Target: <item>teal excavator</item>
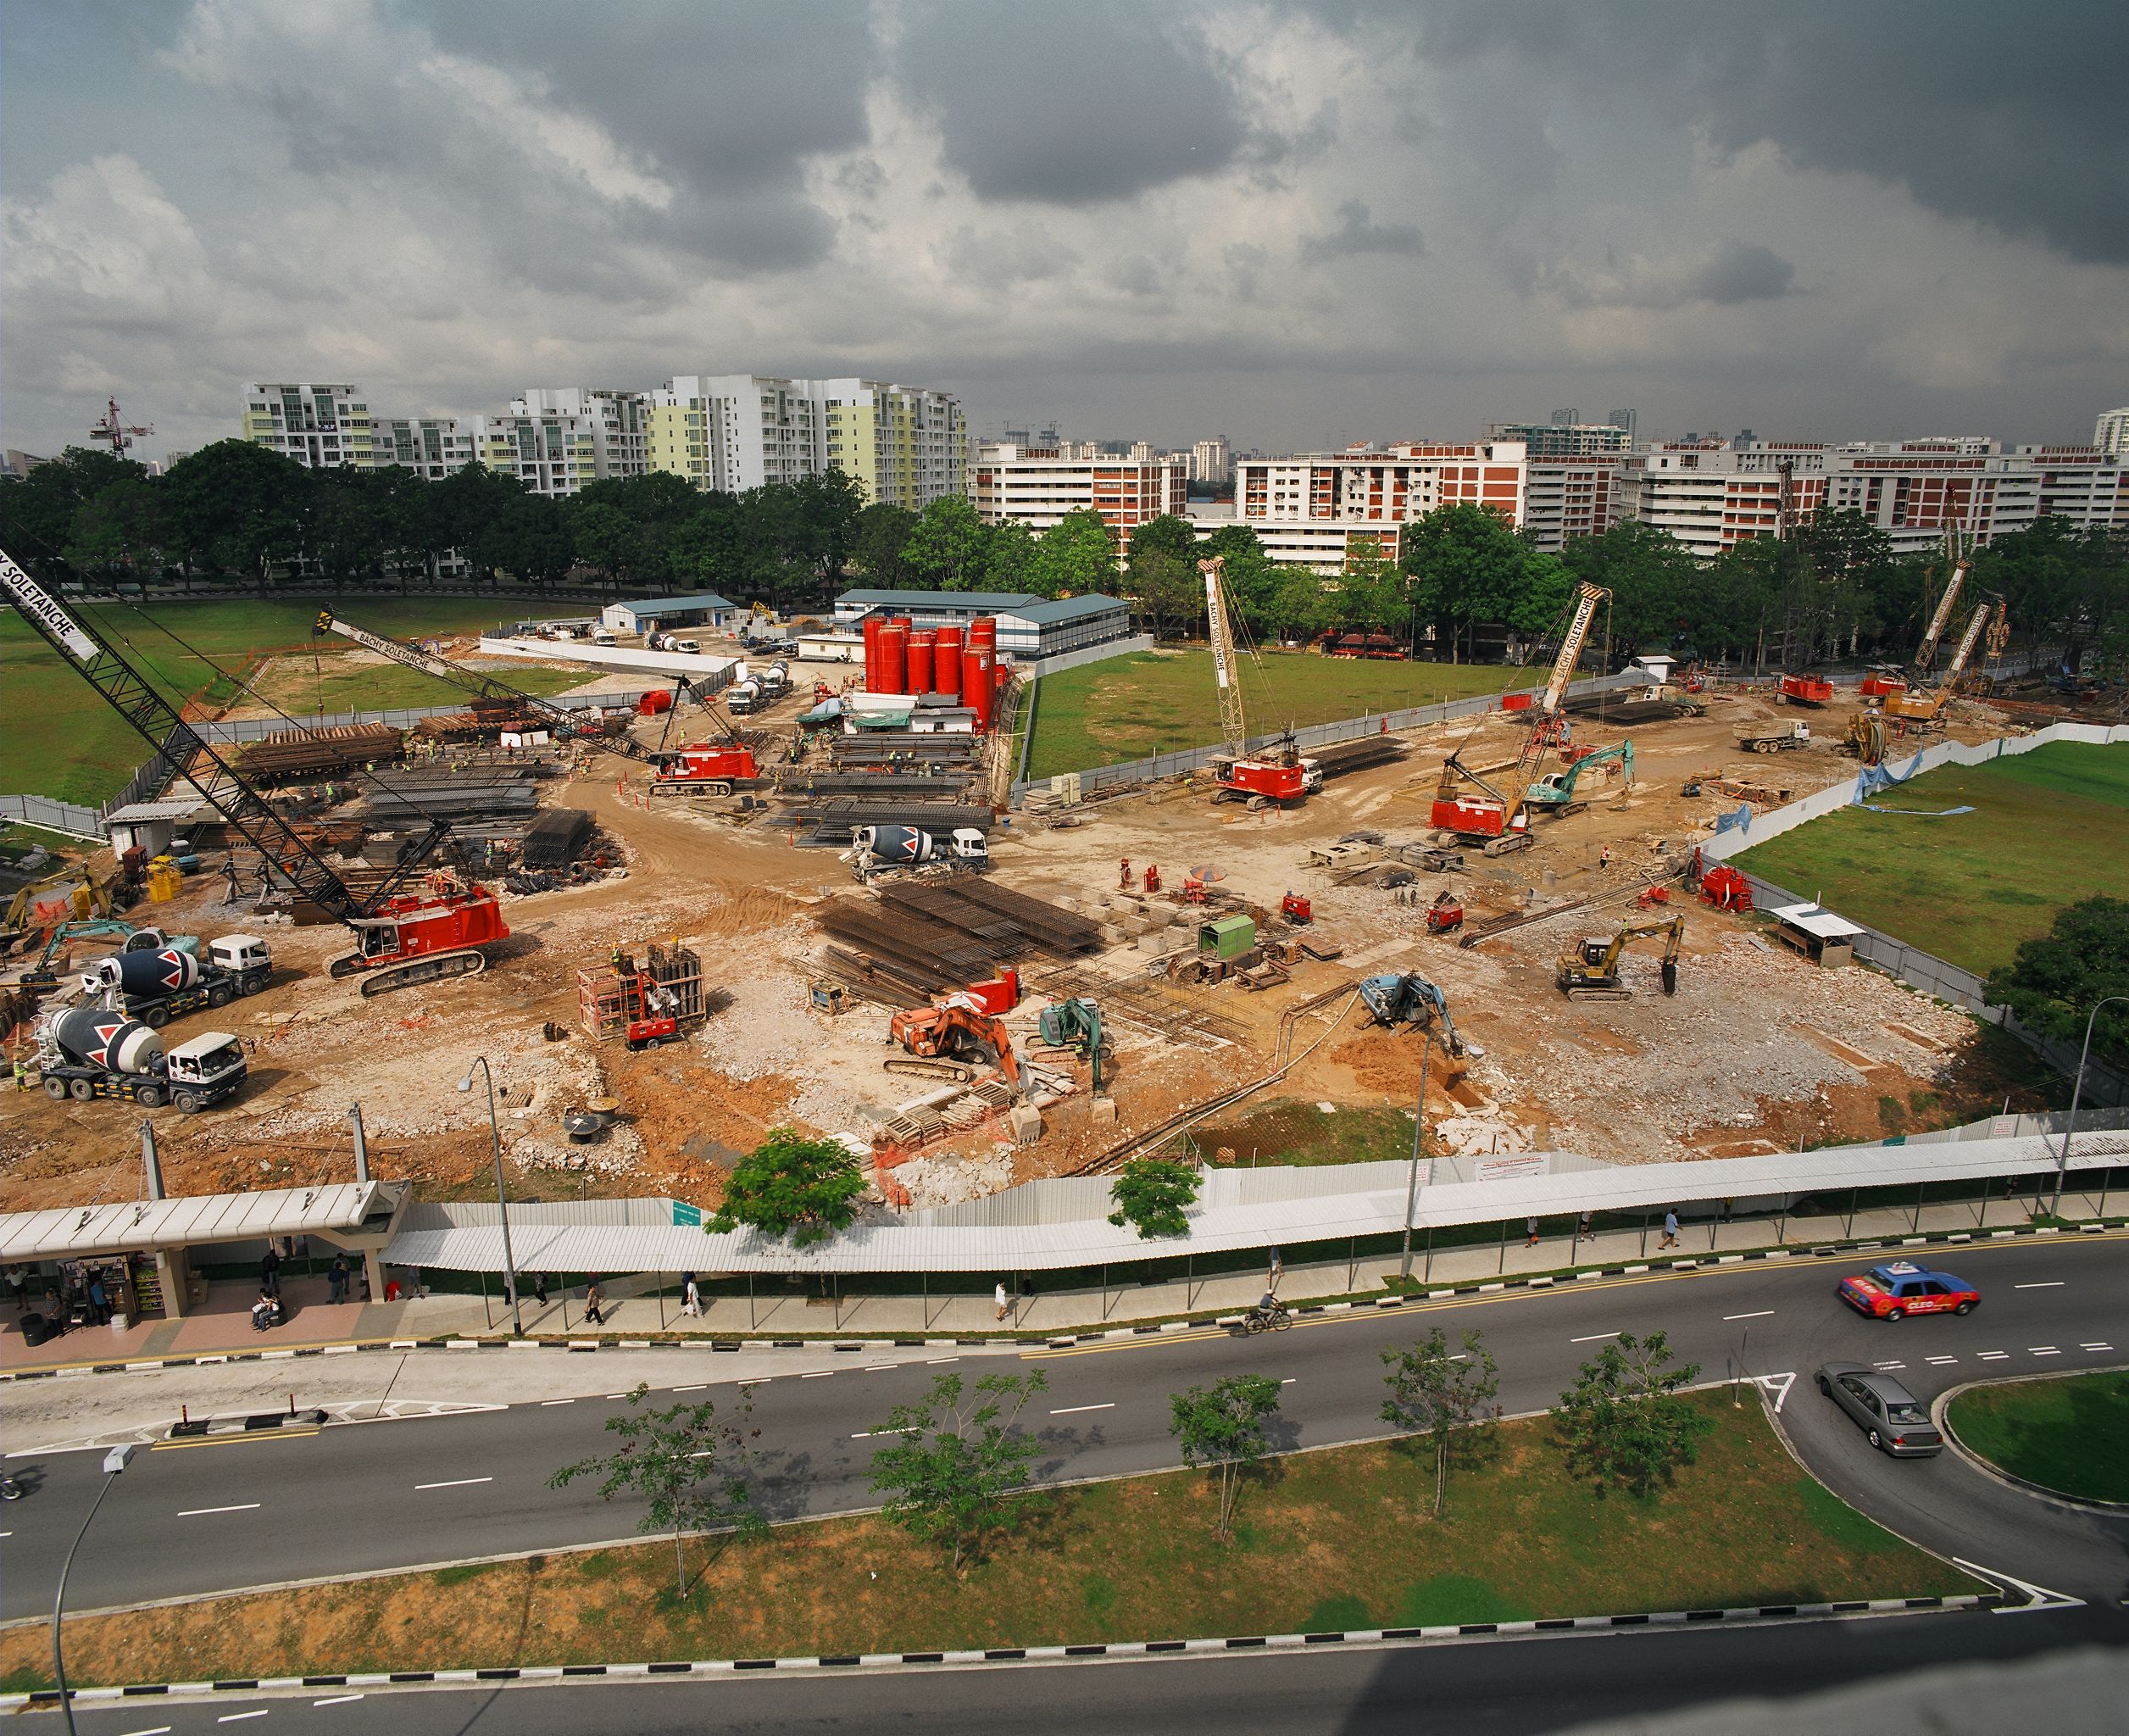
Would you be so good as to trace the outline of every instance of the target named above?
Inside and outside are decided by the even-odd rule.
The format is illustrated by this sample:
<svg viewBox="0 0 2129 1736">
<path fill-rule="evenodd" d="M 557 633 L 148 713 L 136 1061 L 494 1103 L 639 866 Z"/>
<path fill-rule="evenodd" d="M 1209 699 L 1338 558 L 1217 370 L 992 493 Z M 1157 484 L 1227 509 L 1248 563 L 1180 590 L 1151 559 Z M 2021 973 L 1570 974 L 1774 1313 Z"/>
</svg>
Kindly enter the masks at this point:
<svg viewBox="0 0 2129 1736">
<path fill-rule="evenodd" d="M 1037 1026 L 1042 1041 L 1051 1047 L 1076 1050 L 1088 1059 L 1091 1069 L 1091 1091 L 1098 1095 L 1103 1087 L 1103 1032 L 1097 1003 L 1086 998 L 1072 998 L 1052 1004 L 1042 1010 Z"/>
<path fill-rule="evenodd" d="M 1633 782 L 1634 753 L 1631 739 L 1586 754 L 1565 771 L 1548 773 L 1532 782 L 1525 793 L 1526 803 L 1542 808 L 1563 809 L 1573 801 L 1578 780 L 1585 771 L 1616 762 L 1622 769 L 1622 785 L 1630 788 Z"/>
</svg>

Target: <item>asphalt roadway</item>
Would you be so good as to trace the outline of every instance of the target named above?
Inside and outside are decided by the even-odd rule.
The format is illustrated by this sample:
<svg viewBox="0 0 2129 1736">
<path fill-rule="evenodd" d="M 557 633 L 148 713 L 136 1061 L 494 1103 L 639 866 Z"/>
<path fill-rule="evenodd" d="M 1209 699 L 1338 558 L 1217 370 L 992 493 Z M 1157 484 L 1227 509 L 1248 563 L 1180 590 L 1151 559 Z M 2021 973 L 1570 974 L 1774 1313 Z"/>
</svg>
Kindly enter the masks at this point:
<svg viewBox="0 0 2129 1736">
<path fill-rule="evenodd" d="M 874 1505 L 865 1473 L 870 1433 L 896 1401 L 917 1396 L 944 1365 L 972 1376 L 996 1367 L 1041 1368 L 1051 1383 L 1030 1415 L 1048 1444 L 1046 1477 L 1102 1477 L 1172 1466 L 1168 1394 L 1234 1372 L 1265 1372 L 1285 1381 L 1283 1446 L 1315 1446 L 1380 1434 L 1381 1348 L 1438 1326 L 1481 1330 L 1502 1370 L 1502 1400 L 1512 1412 L 1543 1409 L 1610 1334 L 1661 1330 L 1706 1378 L 1740 1375 L 1769 1385 L 1796 1449 L 1832 1487 L 1912 1540 L 1976 1567 L 2093 1605 L 2081 1611 L 1812 1628 L 1817 1639 L 1723 1634 L 1721 1644 L 1860 1645 L 1890 1660 L 1909 1647 L 1961 1642 L 1894 1639 L 1895 1633 L 1991 1633 L 2021 1621 L 2048 1631 L 2112 1635 L 2129 1582 L 2129 1525 L 2011 1491 L 1955 1457 L 1896 1463 L 1876 1454 L 1809 1382 L 1819 1363 L 1843 1358 L 1891 1367 L 1924 1399 L 1966 1381 L 2129 1362 L 2129 1262 L 2118 1239 L 2069 1237 L 1959 1248 L 1942 1258 L 1982 1288 L 1985 1305 L 1971 1317 L 1868 1322 L 1834 1299 L 1834 1280 L 1856 1261 L 1756 1262 L 1313 1317 L 1288 1332 L 1249 1339 L 1214 1329 L 1018 1354 L 916 1352 L 892 1366 L 780 1377 L 755 1388 L 753 1420 L 773 1460 L 768 1495 L 777 1514 L 832 1513 Z M 634 1511 L 599 1502 L 586 1485 L 548 1488 L 554 1468 L 598 1449 L 618 1397 L 515 1405 L 507 1410 L 170 1444 L 142 1453 L 112 1490 L 75 1567 L 68 1602 L 76 1611 L 631 1537 Z M 0 1616 L 47 1610 L 58 1561 L 100 1478 L 94 1453 L 12 1461 L 32 1494 L 7 1509 Z M 1324 1666 L 1321 1689 L 1362 1717 L 1383 1684 L 1449 1667 L 1430 1650 Z M 822 1682 L 781 1702 L 828 1723 L 884 1709 L 858 1684 Z M 1661 1673 L 1699 1680 L 1702 1636 L 1665 1654 Z M 669 1389 L 687 1389 L 715 1352 L 673 1351 Z M 655 1709 L 662 1694 L 728 1692 L 721 1683 L 643 1689 L 642 1705 Z M 1236 1714 L 1261 1729 L 1260 1703 L 1237 1688 Z M 1549 1703 L 1600 1716 L 1548 1678 Z M 1105 1669 L 1103 1681 L 1178 1668 L 1187 1663 Z M 1647 1707 L 1648 1680 L 1620 1689 L 1620 1706 Z M 1555 1728 L 1533 1721 L 1489 1725 L 1475 1702 L 1465 1709 L 1485 1728 Z M 1207 1678 L 1180 1678 L 1192 1705 L 1208 1701 Z M 160 1716 L 105 1726 L 128 1733 L 164 1722 Z M 1330 1707 L 1301 1689 L 1319 1729 Z M 510 1696 L 514 1718 L 535 1703 L 528 1689 Z M 981 1704 L 981 1692 L 956 1689 L 956 1709 Z M 914 1689 L 937 1722 L 937 1690 Z M 720 1384 L 709 1394 L 726 1407 L 735 1389 Z"/>
</svg>

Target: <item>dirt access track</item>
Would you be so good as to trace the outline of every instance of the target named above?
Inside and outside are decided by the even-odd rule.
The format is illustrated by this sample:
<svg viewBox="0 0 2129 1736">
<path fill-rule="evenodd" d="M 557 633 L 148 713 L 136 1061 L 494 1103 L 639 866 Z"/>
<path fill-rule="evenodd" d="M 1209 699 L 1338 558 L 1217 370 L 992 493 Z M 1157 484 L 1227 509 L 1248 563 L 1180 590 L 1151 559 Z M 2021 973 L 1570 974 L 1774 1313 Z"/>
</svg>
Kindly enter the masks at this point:
<svg viewBox="0 0 2129 1736">
<path fill-rule="evenodd" d="M 1198 1102 L 1270 1071 L 1282 1011 L 1372 971 L 1417 969 L 1442 987 L 1475 1056 L 1463 1080 L 1430 1091 L 1429 1132 L 1443 1150 L 1565 1148 L 1629 1162 L 1748 1153 L 1960 1120 L 2002 1105 L 2007 1087 L 1981 1056 L 1974 1021 L 1859 968 L 1826 973 L 1772 945 L 1757 924 L 1670 894 L 1687 922 L 1679 993 L 1664 997 L 1648 943 L 1628 951 L 1626 1002 L 1569 1003 L 1554 987 L 1554 957 L 1583 934 L 1610 933 L 1663 860 L 1684 854 L 1735 798 L 1680 796 L 1685 775 L 1714 767 L 1804 792 L 1854 774 L 1835 749 L 1850 714 L 1843 704 L 1809 713 L 1814 745 L 1770 757 L 1737 751 L 1735 729 L 1797 714 L 1736 692 L 1715 695 L 1707 715 L 1620 729 L 1578 718 L 1577 738 L 1602 745 L 1631 733 L 1638 762 L 1631 793 L 1604 786 L 1569 815 L 1542 820 L 1535 848 L 1417 881 L 1414 901 L 1305 865 L 1309 847 L 1367 828 L 1395 843 L 1425 839 L 1437 767 L 1469 723 L 1413 734 L 1408 759 L 1337 780 L 1298 810 L 1253 814 L 1171 783 L 1087 808 L 1070 828 L 1019 817 L 993 835 L 993 874 L 1003 884 L 1112 918 L 1120 860 L 1160 865 L 1168 893 L 1133 905 L 1196 921 L 1171 895 L 1191 868 L 1220 869 L 1219 889 L 1273 913 L 1289 888 L 1313 900 L 1315 938 L 1344 949 L 1268 992 L 1149 984 L 1150 954 L 1129 943 L 1065 973 L 1037 960 L 1013 1026 L 1026 1041 L 1046 992 L 1109 993 L 1113 1118 L 1091 1101 L 1084 1063 L 1043 1056 L 1079 1088 L 1047 1110 L 1042 1138 L 1014 1146 L 999 1120 L 951 1138 L 894 1172 L 919 1204 L 967 1198 L 1038 1175 L 1071 1172 Z M 834 1019 L 808 1004 L 821 940 L 808 914 L 825 897 L 864 897 L 832 851 L 802 849 L 720 802 L 647 804 L 619 785 L 626 763 L 599 756 L 543 799 L 590 810 L 628 855 L 625 877 L 503 902 L 512 935 L 481 976 L 367 1000 L 325 968 L 347 945 L 338 926 L 268 929 L 278 976 L 264 994 L 171 1026 L 172 1040 L 219 1027 L 249 1040 L 253 1074 L 238 1099 L 199 1116 L 155 1116 L 167 1185 L 174 1194 L 312 1182 L 350 1173 L 349 1104 L 359 1102 L 380 1174 L 418 1178 L 429 1197 L 479 1197 L 491 1189 L 486 1098 L 454 1087 L 486 1056 L 514 1195 L 545 1199 L 668 1194 L 714 1205 L 733 1155 L 782 1122 L 861 1140 L 931 1083 L 886 1071 L 887 1008 L 863 1002 Z M 0 1094 L 0 1210 L 138 1196 L 139 1110 Z M 720 1008 L 689 1041 L 637 1054 L 590 1041 L 577 1024 L 575 970 L 620 949 L 677 937 L 698 947 Z M 1277 1099 L 1336 1108 L 1411 1110 L 1421 1039 L 1373 1027 L 1346 993 L 1297 1021 L 1290 1076 L 1228 1116 Z M 1471 918 L 1581 898 L 1588 906 L 1465 949 L 1425 932 L 1425 905 L 1445 883 L 1460 893 Z M 209 938 L 247 926 L 211 871 L 138 919 Z M 620 1122 L 601 1143 L 572 1146 L 559 1123 L 566 1109 L 600 1096 L 619 1100 Z M 1513 757 L 1520 726 L 1497 714 L 1465 749 L 1476 765 Z M 1968 705 L 1952 732 L 1974 741 L 2004 732 L 2002 719 Z"/>
</svg>

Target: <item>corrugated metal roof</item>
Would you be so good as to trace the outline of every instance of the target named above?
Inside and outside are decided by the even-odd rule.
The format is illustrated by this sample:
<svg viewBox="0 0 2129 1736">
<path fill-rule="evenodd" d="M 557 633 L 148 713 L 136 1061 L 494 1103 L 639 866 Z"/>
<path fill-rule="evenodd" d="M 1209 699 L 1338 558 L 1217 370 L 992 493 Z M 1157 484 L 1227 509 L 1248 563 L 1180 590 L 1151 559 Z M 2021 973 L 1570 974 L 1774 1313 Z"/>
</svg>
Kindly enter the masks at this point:
<svg viewBox="0 0 2129 1736">
<path fill-rule="evenodd" d="M 1121 599 L 1102 593 L 1087 593 L 1070 598 L 1042 601 L 1013 608 L 1001 612 L 1037 626 L 1051 625 L 1098 614 L 1126 612 L 1127 606 Z"/>
<path fill-rule="evenodd" d="M 1866 933 L 1868 930 L 1816 904 L 1806 903 L 1771 908 L 1768 912 L 1781 921 L 1819 938 L 1837 939 Z"/>
<path fill-rule="evenodd" d="M 838 594 L 836 605 L 859 604 L 872 607 L 944 609 L 957 613 L 982 614 L 1020 609 L 1044 600 L 1036 594 L 886 588 L 855 588 Z"/>
<path fill-rule="evenodd" d="M 129 823 L 189 817 L 203 805 L 199 800 L 173 798 L 130 804 L 104 815 L 106 822 Z"/>
<path fill-rule="evenodd" d="M 661 609 L 732 609 L 737 606 L 726 598 L 715 593 L 697 593 L 689 595 L 659 597 L 624 601 L 613 605 L 637 615 L 653 614 Z"/>
<path fill-rule="evenodd" d="M 721 1234 L 687 1227 L 578 1224 L 550 1215 L 575 1208 L 517 1207 L 510 1211 L 514 1244 L 521 1268 L 575 1272 L 898 1273 L 1070 1270 L 1162 1256 L 1252 1249 L 1396 1232 L 1404 1223 L 1406 1164 L 1394 1161 L 1325 1168 L 1211 1171 L 1186 1239 L 1148 1242 L 1107 1221 L 1109 1182 L 1097 1178 L 1036 1185 L 1064 1191 L 1006 1205 L 1020 1188 L 969 1206 L 864 1221 L 803 1250 L 748 1229 Z M 1483 1160 L 1436 1160 L 1412 1221 L 1419 1230 L 1593 1210 L 1621 1211 L 1726 1199 L 1743 1205 L 1832 1190 L 1982 1180 L 2053 1170 L 2060 1145 L 2044 1135 L 1961 1139 L 1677 1163 L 1615 1166 L 1570 1153 L 1540 1154 L 1533 1161 L 1544 1173 L 1477 1180 Z M 393 1262 L 457 1270 L 502 1270 L 502 1238 L 492 1206 L 453 1206 L 453 1228 L 402 1230 L 385 1254 Z M 2129 1132 L 2081 1132 L 2071 1167 L 2108 1167 L 2129 1155 Z"/>
<path fill-rule="evenodd" d="M 61 1259 L 91 1254 L 186 1247 L 325 1231 L 355 1232 L 370 1217 L 393 1210 L 409 1192 L 409 1183 L 370 1182 L 53 1209 L 0 1216 L 0 1260 L 10 1262 Z"/>
</svg>

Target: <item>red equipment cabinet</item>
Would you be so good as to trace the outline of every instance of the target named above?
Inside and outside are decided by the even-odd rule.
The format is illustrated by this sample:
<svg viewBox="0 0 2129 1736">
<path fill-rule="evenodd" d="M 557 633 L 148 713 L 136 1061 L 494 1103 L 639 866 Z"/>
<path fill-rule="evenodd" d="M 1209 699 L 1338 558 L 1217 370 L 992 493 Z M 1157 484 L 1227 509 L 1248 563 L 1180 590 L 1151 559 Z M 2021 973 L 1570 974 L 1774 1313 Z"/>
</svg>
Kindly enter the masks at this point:
<svg viewBox="0 0 2129 1736">
<path fill-rule="evenodd" d="M 1802 675 L 1785 675 L 1781 678 L 1778 698 L 1793 704 L 1818 706 L 1830 703 L 1833 697 L 1833 687 L 1831 681 Z"/>
</svg>

